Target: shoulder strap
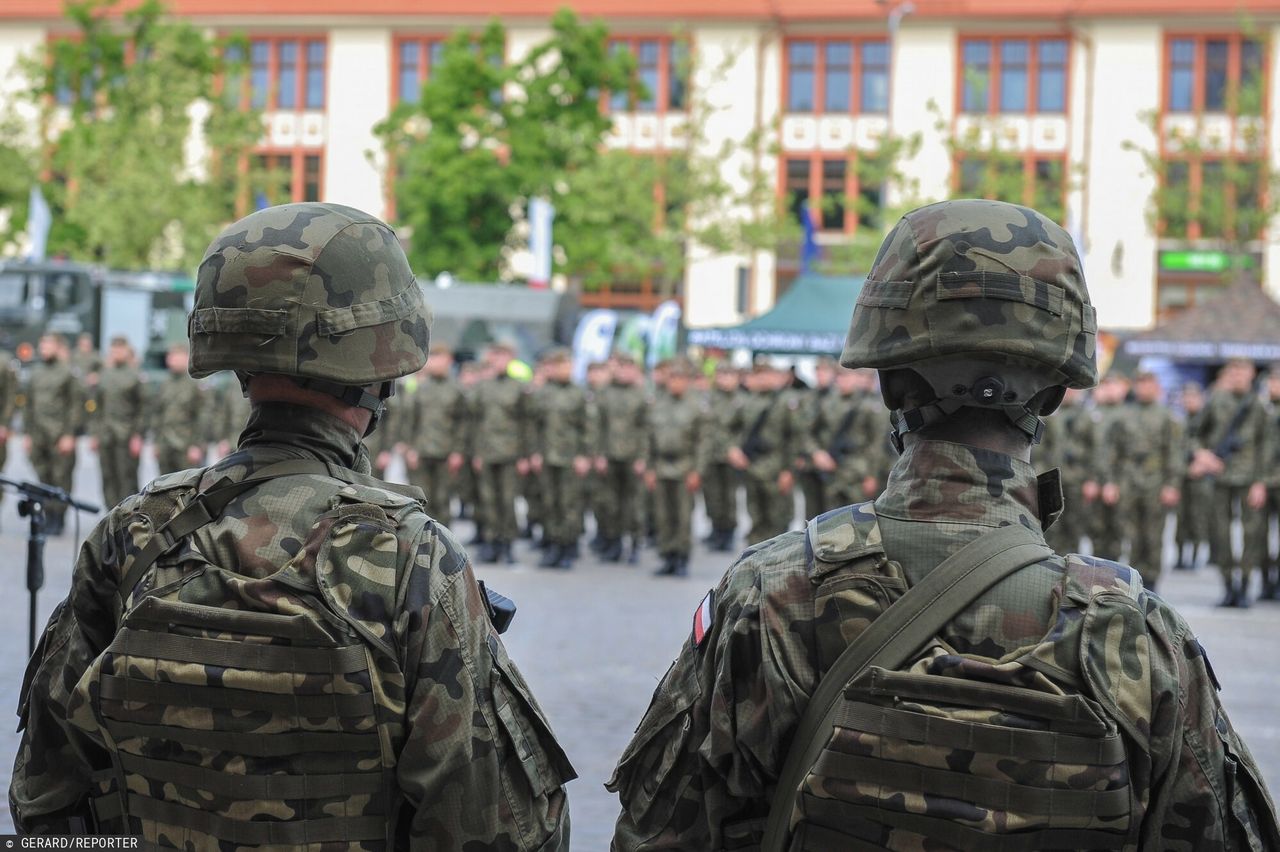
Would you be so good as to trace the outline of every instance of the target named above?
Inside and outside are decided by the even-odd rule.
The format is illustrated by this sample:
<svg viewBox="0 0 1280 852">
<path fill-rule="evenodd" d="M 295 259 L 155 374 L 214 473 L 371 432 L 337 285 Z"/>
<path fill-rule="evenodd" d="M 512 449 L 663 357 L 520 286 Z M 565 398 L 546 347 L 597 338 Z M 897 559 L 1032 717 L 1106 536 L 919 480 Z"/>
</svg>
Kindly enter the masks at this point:
<svg viewBox="0 0 1280 852">
<path fill-rule="evenodd" d="M 291 459 L 268 465 L 240 481 L 227 483 L 219 482 L 205 490 L 197 492 L 191 502 L 157 529 L 138 554 L 130 568 L 121 580 L 117 593 L 122 607 L 141 578 L 156 560 L 179 542 L 220 517 L 227 505 L 238 496 L 268 480 L 295 475 L 318 475 L 350 483 L 362 483 L 369 478 L 349 470 L 314 459 Z"/>
<path fill-rule="evenodd" d="M 838 710 L 838 701 L 850 681 L 872 665 L 897 670 L 978 597 L 1001 580 L 1019 570 L 1054 555 L 1041 539 L 1022 525 L 1014 524 L 984 534 L 953 554 L 895 602 L 849 645 L 820 681 L 800 721 L 777 784 L 762 846 L 763 852 L 785 852 L 795 800 L 803 780 L 827 740 Z"/>
</svg>

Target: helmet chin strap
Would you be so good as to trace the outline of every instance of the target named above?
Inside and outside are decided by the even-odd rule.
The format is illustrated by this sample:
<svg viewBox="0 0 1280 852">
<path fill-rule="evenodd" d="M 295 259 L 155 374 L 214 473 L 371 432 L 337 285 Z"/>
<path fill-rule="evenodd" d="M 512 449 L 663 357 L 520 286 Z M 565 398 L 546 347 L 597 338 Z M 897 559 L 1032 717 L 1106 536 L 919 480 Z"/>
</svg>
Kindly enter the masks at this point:
<svg viewBox="0 0 1280 852">
<path fill-rule="evenodd" d="M 1042 438 L 1044 425 L 1037 413 L 1027 404 L 1018 403 L 1006 404 L 1001 402 L 1005 393 L 1005 384 L 999 377 L 989 376 L 976 380 L 971 387 L 956 386 L 952 395 L 940 396 L 931 402 L 911 409 L 897 409 L 890 413 L 892 428 L 889 438 L 900 455 L 903 451 L 903 436 L 935 424 L 954 414 L 964 407 L 972 407 L 1002 411 L 1014 426 L 1027 435 L 1033 445 L 1038 444 Z"/>
</svg>

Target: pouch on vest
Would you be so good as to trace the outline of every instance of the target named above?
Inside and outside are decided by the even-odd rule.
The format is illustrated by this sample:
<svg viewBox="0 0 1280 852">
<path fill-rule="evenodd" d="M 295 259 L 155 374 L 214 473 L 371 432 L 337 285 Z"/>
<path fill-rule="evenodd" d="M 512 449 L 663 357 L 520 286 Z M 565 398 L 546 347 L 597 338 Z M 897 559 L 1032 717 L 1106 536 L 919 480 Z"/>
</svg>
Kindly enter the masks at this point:
<svg viewBox="0 0 1280 852">
<path fill-rule="evenodd" d="M 388 848 L 394 841 L 397 797 L 393 771 L 403 723 L 388 707 L 403 699 L 404 678 L 388 655 L 387 637 L 376 623 L 339 605 L 334 595 L 377 573 L 367 560 L 350 559 L 351 553 L 373 553 L 396 533 L 378 506 L 334 499 L 335 509 L 318 517 L 297 555 L 272 575 L 254 579 L 207 560 L 194 539 L 182 538 L 139 579 L 114 640 L 85 673 L 77 689 L 92 707 L 98 730 L 112 755 L 113 767 L 97 776 L 98 794 L 92 805 L 99 832 L 141 835 L 149 844 L 176 848 L 271 847 L 283 849 Z M 367 581 L 361 586 L 366 609 L 394 613 L 396 577 L 385 577 L 384 606 L 372 606 Z M 335 496 L 345 483 L 334 481 Z"/>
<path fill-rule="evenodd" d="M 1020 527 L 1006 527 L 980 537 L 914 586 L 857 637 L 818 686 L 798 730 L 780 780 L 763 849 L 767 852 L 845 850 L 981 850 L 985 852 L 1036 852 L 1127 849 L 1134 846 L 1137 830 L 1124 738 L 1100 703 L 1019 662 L 960 654 L 936 636 L 947 622 L 1003 577 L 1052 555 L 1039 539 Z M 1006 538 L 1004 554 L 988 544 Z"/>
</svg>

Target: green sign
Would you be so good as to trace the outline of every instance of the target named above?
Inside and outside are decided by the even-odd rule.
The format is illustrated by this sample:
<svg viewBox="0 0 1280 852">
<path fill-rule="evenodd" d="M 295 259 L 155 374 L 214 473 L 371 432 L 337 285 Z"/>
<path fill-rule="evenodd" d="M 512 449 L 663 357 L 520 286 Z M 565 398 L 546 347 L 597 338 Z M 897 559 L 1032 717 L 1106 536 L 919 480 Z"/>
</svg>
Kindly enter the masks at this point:
<svg viewBox="0 0 1280 852">
<path fill-rule="evenodd" d="M 1233 268 L 1252 268 L 1257 264 L 1252 256 L 1239 256 L 1233 259 L 1229 252 L 1208 250 L 1162 251 L 1159 257 L 1159 268 L 1164 271 L 1185 272 L 1226 272 Z"/>
</svg>

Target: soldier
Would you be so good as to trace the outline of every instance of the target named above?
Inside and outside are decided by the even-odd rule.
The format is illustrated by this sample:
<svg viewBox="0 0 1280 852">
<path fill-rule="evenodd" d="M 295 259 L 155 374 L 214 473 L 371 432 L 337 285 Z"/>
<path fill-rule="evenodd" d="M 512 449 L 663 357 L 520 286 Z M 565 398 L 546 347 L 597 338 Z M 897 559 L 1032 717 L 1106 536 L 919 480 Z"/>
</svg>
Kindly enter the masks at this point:
<svg viewBox="0 0 1280 852">
<path fill-rule="evenodd" d="M 696 369 L 689 360 L 682 358 L 672 360 L 667 369 L 666 390 L 655 402 L 649 413 L 648 426 L 650 444 L 648 452 L 649 462 L 645 475 L 646 486 L 654 497 L 657 548 L 663 565 L 655 572 L 657 576 L 687 576 L 691 545 L 691 526 L 694 496 L 701 487 L 701 471 L 706 465 L 706 424 L 708 417 L 708 402 L 688 392 Z"/>
<path fill-rule="evenodd" d="M 423 489 L 427 496 L 427 505 L 436 519 L 447 526 L 452 522 L 451 501 L 456 479 L 463 465 L 461 438 L 465 429 L 466 408 L 462 388 L 450 378 L 453 362 L 453 351 L 448 345 L 436 343 L 432 345 L 425 367 L 418 377 L 417 387 L 406 405 L 412 409 L 412 430 L 406 437 L 406 466 L 410 483 Z"/>
<path fill-rule="evenodd" d="M 77 336 L 74 351 L 69 354 L 69 361 L 73 369 L 87 384 L 92 385 L 96 383 L 96 375 L 102 368 L 102 362 L 91 334 L 87 333 L 82 333 Z"/>
<path fill-rule="evenodd" d="M 1188 450 L 1201 430 L 1205 407 L 1204 391 L 1199 384 L 1192 382 L 1183 385 L 1181 398 L 1186 420 L 1183 425 L 1184 443 L 1182 463 L 1183 474 L 1176 528 L 1177 558 L 1174 566 L 1175 570 L 1196 570 L 1201 563 L 1201 552 L 1208 544 L 1213 491 L 1213 478 L 1203 475 L 1191 476 Z"/>
<path fill-rule="evenodd" d="M 0 350 L 0 472 L 7 463 L 8 451 L 8 441 L 12 434 L 11 426 L 16 408 L 20 382 L 11 353 Z M 0 491 L 0 502 L 3 502 L 3 491 Z"/>
<path fill-rule="evenodd" d="M 336 845 L 346 848 L 568 850 L 564 787 L 573 772 L 503 647 L 465 553 L 443 526 L 423 513 L 420 490 L 393 487 L 370 477 L 359 437 L 372 429 L 394 378 L 418 370 L 427 355 L 429 314 L 393 232 L 377 219 L 339 205 L 295 204 L 260 211 L 224 230 L 201 263 L 191 321 L 193 375 L 235 369 L 248 384 L 253 411 L 238 450 L 213 468 L 164 476 L 107 514 L 82 548 L 68 599 L 56 609 L 30 666 L 21 714 L 24 730 L 10 792 L 14 823 L 22 833 L 123 833 L 146 838 L 148 846 L 188 848 Z"/>
<path fill-rule="evenodd" d="M 545 503 L 544 526 L 545 552 L 539 563 L 541 567 L 571 569 L 579 554 L 579 543 L 583 530 L 583 481 L 591 468 L 591 449 L 594 439 L 585 392 L 572 382 L 573 361 L 571 350 L 558 346 L 546 354 L 543 359 L 546 381 L 532 399 L 531 477 L 541 477 L 540 493 Z"/>
<path fill-rule="evenodd" d="M 869 371 L 837 368 L 834 383 L 834 392 L 824 396 L 809 451 L 814 465 L 824 479 L 825 498 L 833 505 L 842 505 L 869 499 L 875 492 L 875 447 L 884 440 L 881 425 L 883 410 L 874 417 L 863 403 Z"/>
<path fill-rule="evenodd" d="M 525 522 L 519 533 L 520 538 L 533 540 L 535 548 L 545 548 L 551 543 L 546 534 L 547 524 L 547 512 L 544 477 L 535 472 L 530 468 L 526 468 L 518 477 L 518 492 L 525 504 Z M 530 397 L 529 410 L 533 409 L 538 395 L 547 383 L 548 364 L 546 358 L 548 353 L 544 353 L 534 365 L 532 379 L 525 387 L 525 393 Z M 529 429 L 532 437 L 533 424 L 525 424 Z M 531 454 L 535 445 L 531 444 L 530 449 Z"/>
<path fill-rule="evenodd" d="M 588 449 L 594 464 L 584 481 L 586 495 L 585 508 L 591 512 L 595 523 L 596 531 L 588 545 L 593 553 L 600 554 L 607 549 L 609 544 L 604 537 L 604 530 L 601 519 L 610 502 L 603 495 L 603 475 L 597 472 L 594 460 L 601 455 L 599 442 L 600 405 L 612 381 L 612 366 L 607 360 L 589 364 L 587 368 L 585 394 L 588 413 L 592 425 L 593 445 Z"/>
<path fill-rule="evenodd" d="M 742 556 L 697 609 L 692 630 L 607 786 L 622 798 L 613 850 L 838 849 L 1280 849 L 1274 811 L 1258 770 L 1219 703 L 1205 652 L 1180 616 L 1121 565 L 1084 557 L 1058 558 L 1043 544 L 1042 529 L 1061 508 L 1052 474 L 1039 480 L 1028 460 L 1042 415 L 1053 412 L 1065 387 L 1094 383 L 1094 320 L 1076 251 L 1065 231 L 1032 209 L 970 199 L 933 205 L 908 213 L 888 235 L 857 304 L 841 364 L 878 368 L 902 453 L 878 500 L 833 511 Z M 1067 784 L 1066 776 L 1106 780 Z"/>
<path fill-rule="evenodd" d="M 1120 559 L 1128 530 L 1128 500 L 1122 500 L 1122 487 L 1126 480 L 1141 438 L 1133 431 L 1131 418 L 1132 412 L 1126 401 L 1129 390 L 1128 378 L 1113 372 L 1103 379 L 1095 394 L 1096 408 L 1094 414 L 1095 434 L 1091 442 L 1095 450 L 1093 480 L 1096 484 L 1096 496 L 1092 503 L 1093 509 L 1090 535 L 1093 555 L 1111 559 Z"/>
<path fill-rule="evenodd" d="M 472 464 L 475 445 L 475 424 L 478 418 L 475 407 L 477 386 L 489 376 L 487 367 L 483 361 L 472 360 L 463 363 L 459 369 L 459 384 L 462 391 L 464 427 L 461 444 L 464 465 L 458 476 L 458 495 L 460 506 L 460 517 L 469 518 L 475 523 L 475 533 L 470 544 L 479 546 L 485 542 L 483 518 L 479 498 L 478 476 Z"/>
<path fill-rule="evenodd" d="M 76 453 L 76 437 L 81 431 L 85 412 L 81 382 L 69 364 L 66 342 L 58 335 L 45 334 L 38 341 L 37 350 L 40 360 L 32 366 L 28 381 L 24 414 L 25 450 L 39 480 L 71 492 Z M 64 528 L 66 505 L 51 503 L 45 507 L 48 534 L 60 535 Z"/>
<path fill-rule="evenodd" d="M 740 474 L 729 462 L 728 455 L 737 439 L 733 429 L 743 397 L 739 371 L 725 361 L 717 364 L 713 382 L 714 386 L 708 397 L 709 409 L 706 425 L 706 461 L 702 474 L 702 492 L 705 509 L 711 524 L 711 530 L 704 542 L 715 552 L 728 552 L 733 548 L 738 512 L 738 490 Z"/>
<path fill-rule="evenodd" d="M 812 455 L 817 439 L 816 435 L 826 408 L 837 395 L 834 391 L 834 382 L 837 366 L 836 360 L 828 356 L 823 356 L 817 360 L 815 367 L 815 386 L 810 392 L 801 392 L 796 419 L 797 441 L 796 448 L 799 452 L 793 469 L 804 503 L 803 517 L 809 518 L 829 509 L 824 472 L 816 467 Z"/>
<path fill-rule="evenodd" d="M 794 516 L 792 461 L 795 419 L 800 401 L 788 391 L 792 378 L 788 371 L 773 368 L 763 356 L 757 358 L 752 371 L 747 378 L 748 395 L 739 409 L 733 427 L 739 443 L 729 451 L 729 463 L 742 472 L 746 493 L 747 509 L 753 524 L 747 536 L 747 545 L 754 545 L 785 532 Z"/>
<path fill-rule="evenodd" d="M 210 443 L 214 444 L 219 460 L 224 457 L 237 446 L 239 435 L 250 413 L 250 404 L 238 381 L 232 376 L 225 380 L 216 392 L 219 400 L 219 410 L 216 417 L 211 418 L 211 428 Z"/>
<path fill-rule="evenodd" d="M 518 470 L 527 471 L 526 429 L 528 424 L 527 399 L 524 385 L 509 376 L 508 368 L 514 358 L 515 348 L 510 342 L 500 341 L 491 345 L 485 354 L 490 377 L 479 383 L 475 388 L 473 437 L 474 443 L 472 466 L 477 476 L 481 517 L 487 537 L 480 554 L 480 562 L 514 564 L 512 545 L 519 532 L 515 509 Z"/>
<path fill-rule="evenodd" d="M 1261 511 L 1266 499 L 1266 454 L 1268 418 L 1264 406 L 1252 387 L 1256 371 L 1252 362 L 1239 359 L 1228 362 L 1222 369 L 1219 389 L 1211 397 L 1196 437 L 1189 475 L 1214 477 L 1214 486 L 1210 546 L 1211 559 L 1221 573 L 1225 588 L 1222 606 L 1244 608 L 1250 605 L 1250 580 L 1253 569 L 1261 567 L 1266 552 L 1259 547 L 1265 540 Z M 1238 518 L 1244 528 L 1244 547 L 1240 559 L 1236 558 L 1231 540 L 1232 523 Z"/>
<path fill-rule="evenodd" d="M 1260 556 L 1262 572 L 1262 585 L 1259 598 L 1263 600 L 1280 600 L 1280 556 L 1273 557 L 1270 552 L 1269 540 L 1273 521 L 1280 520 L 1280 365 L 1273 364 L 1267 377 L 1267 395 L 1269 403 L 1267 433 L 1267 446 L 1264 467 L 1265 472 L 1266 498 L 1263 507 L 1259 510 L 1260 518 L 1257 524 L 1258 541 L 1256 548 Z"/>
<path fill-rule="evenodd" d="M 396 382 L 394 394 L 384 402 L 378 429 L 363 440 L 366 452 L 370 458 L 372 472 L 376 476 L 385 480 L 389 469 L 397 454 L 403 455 L 404 443 L 402 436 L 407 428 L 406 419 L 408 412 L 403 411 L 403 382 Z"/>
<path fill-rule="evenodd" d="M 207 433 L 206 415 L 202 389 L 188 374 L 189 351 L 186 344 L 173 344 L 166 353 L 167 378 L 153 392 L 149 407 L 152 415 L 152 438 L 160 473 L 165 474 L 202 464 L 205 458 Z"/>
<path fill-rule="evenodd" d="M 138 490 L 138 465 L 143 443 L 146 409 L 145 389 L 140 372 L 134 363 L 134 355 L 127 338 L 119 335 L 110 341 L 105 368 L 99 373 L 95 388 L 95 410 L 90 426 L 92 448 L 98 453 L 104 502 L 108 506 L 113 506 Z"/>
<path fill-rule="evenodd" d="M 647 439 L 645 428 L 650 400 L 642 385 L 643 375 L 633 359 L 623 354 L 613 358 L 613 382 L 601 396 L 598 405 L 599 454 L 595 460 L 595 470 L 601 481 L 601 493 L 596 520 L 607 543 L 601 550 L 602 559 L 616 563 L 623 559 L 623 536 L 630 538 L 626 559 L 628 564 L 637 564 L 644 527 L 641 488 L 645 467 L 644 456 Z"/>
<path fill-rule="evenodd" d="M 1057 553 L 1075 553 L 1080 550 L 1082 539 L 1087 533 L 1093 510 L 1092 502 L 1097 496 L 1093 489 L 1088 489 L 1093 496 L 1089 499 L 1085 498 L 1086 482 L 1093 482 L 1093 466 L 1090 462 L 1095 453 L 1096 431 L 1091 413 L 1084 405 L 1085 391 L 1069 387 L 1057 414 L 1046 421 L 1040 454 L 1042 470 L 1058 469 L 1064 497 L 1063 513 L 1046 532 L 1046 540 Z"/>
<path fill-rule="evenodd" d="M 1169 512 L 1176 508 L 1180 497 L 1178 488 L 1185 457 L 1184 437 L 1179 423 L 1170 410 L 1161 403 L 1163 392 L 1159 379 L 1155 374 L 1145 371 L 1137 375 L 1134 388 L 1136 401 L 1126 415 L 1130 433 L 1136 438 L 1124 469 L 1126 478 L 1121 488 L 1130 547 L 1129 560 L 1142 574 L 1144 585 L 1154 592 L 1163 564 L 1164 532 Z"/>
</svg>

